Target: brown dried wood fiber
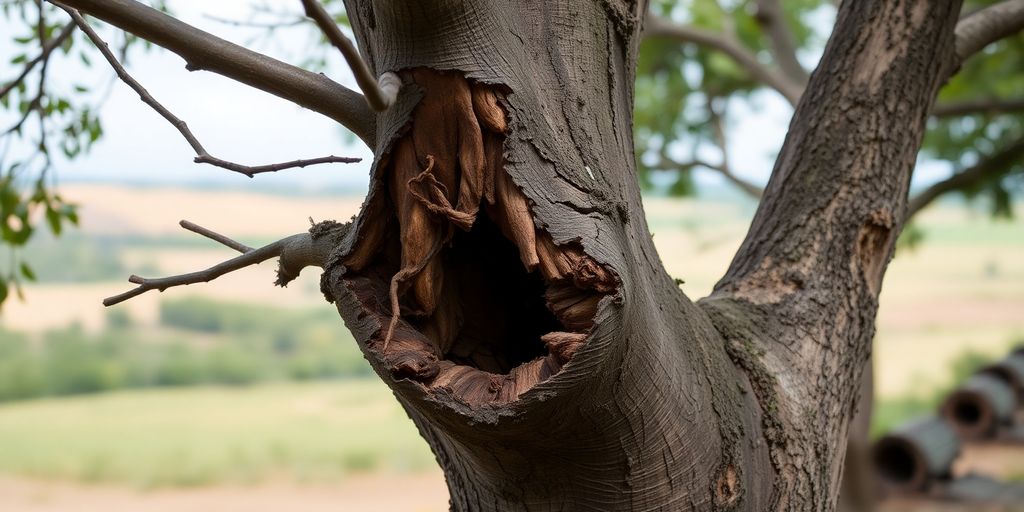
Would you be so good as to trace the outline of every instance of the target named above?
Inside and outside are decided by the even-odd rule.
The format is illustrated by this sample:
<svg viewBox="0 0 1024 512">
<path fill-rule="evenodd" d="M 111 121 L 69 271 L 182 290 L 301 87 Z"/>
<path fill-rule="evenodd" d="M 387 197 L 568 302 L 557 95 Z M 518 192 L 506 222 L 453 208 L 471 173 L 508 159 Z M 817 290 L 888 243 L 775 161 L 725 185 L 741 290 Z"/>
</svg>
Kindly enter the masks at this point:
<svg viewBox="0 0 1024 512">
<path fill-rule="evenodd" d="M 433 390 L 445 390 L 468 404 L 507 403 L 559 371 L 585 342 L 601 299 L 615 290 L 616 277 L 584 253 L 579 243 L 556 245 L 548 233 L 536 227 L 529 200 L 504 169 L 504 140 L 509 127 L 499 87 L 471 82 L 457 73 L 415 68 L 402 73 L 404 81 L 422 88 L 422 100 L 413 110 L 411 123 L 381 163 L 389 196 L 366 207 L 378 221 L 368 225 L 344 263 L 358 275 L 373 274 L 354 290 L 369 312 L 386 326 L 376 348 L 395 377 L 412 379 Z M 502 250 L 493 237 L 503 238 L 522 266 L 524 279 L 536 274 L 536 309 L 521 309 L 519 294 L 532 294 L 529 283 L 513 289 L 491 289 L 494 283 L 517 284 L 517 278 L 497 277 L 511 272 L 494 251 Z M 535 350 L 488 339 L 503 325 L 536 321 Z M 381 265 L 397 227 L 398 244 L 390 272 Z M 517 307 L 515 314 L 550 316 L 550 320 L 508 318 L 505 306 Z M 389 286 L 368 283 L 375 280 L 390 280 Z M 529 357 L 530 349 L 547 355 Z M 481 228 L 481 206 L 486 218 Z"/>
</svg>

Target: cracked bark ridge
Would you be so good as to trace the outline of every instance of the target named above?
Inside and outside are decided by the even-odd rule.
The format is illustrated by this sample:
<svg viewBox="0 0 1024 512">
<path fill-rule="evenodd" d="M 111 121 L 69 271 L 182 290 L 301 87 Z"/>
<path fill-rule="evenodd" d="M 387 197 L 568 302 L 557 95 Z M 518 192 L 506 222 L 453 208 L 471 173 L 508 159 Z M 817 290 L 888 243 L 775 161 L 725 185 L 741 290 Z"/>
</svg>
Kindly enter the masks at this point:
<svg viewBox="0 0 1024 512">
<path fill-rule="evenodd" d="M 771 178 L 747 236 L 712 296 L 700 302 L 735 349 L 733 356 L 759 385 L 755 387 L 765 411 L 765 427 L 778 434 L 769 438 L 780 498 L 774 508 L 799 510 L 834 509 L 850 422 L 857 408 L 857 385 L 869 361 L 881 282 L 903 222 L 910 177 L 934 98 L 949 72 L 960 2 L 924 3 L 905 0 L 843 2 L 832 37 L 798 107 Z"/>
</svg>

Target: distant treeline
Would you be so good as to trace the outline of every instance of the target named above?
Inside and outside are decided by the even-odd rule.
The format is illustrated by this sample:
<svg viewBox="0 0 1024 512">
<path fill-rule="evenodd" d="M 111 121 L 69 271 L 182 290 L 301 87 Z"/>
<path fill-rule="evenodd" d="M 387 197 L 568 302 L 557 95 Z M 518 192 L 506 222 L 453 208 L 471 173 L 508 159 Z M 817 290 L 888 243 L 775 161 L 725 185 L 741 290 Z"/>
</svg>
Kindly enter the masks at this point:
<svg viewBox="0 0 1024 512">
<path fill-rule="evenodd" d="M 118 389 L 212 384 L 225 385 L 246 385 L 269 380 L 301 380 L 367 376 L 373 372 L 333 310 L 296 311 L 191 298 L 164 302 L 160 312 L 161 330 L 137 326 L 122 310 L 112 310 L 105 331 L 98 333 L 89 333 L 77 327 L 51 331 L 39 336 L 0 330 L 0 401 L 109 391 Z"/>
</svg>

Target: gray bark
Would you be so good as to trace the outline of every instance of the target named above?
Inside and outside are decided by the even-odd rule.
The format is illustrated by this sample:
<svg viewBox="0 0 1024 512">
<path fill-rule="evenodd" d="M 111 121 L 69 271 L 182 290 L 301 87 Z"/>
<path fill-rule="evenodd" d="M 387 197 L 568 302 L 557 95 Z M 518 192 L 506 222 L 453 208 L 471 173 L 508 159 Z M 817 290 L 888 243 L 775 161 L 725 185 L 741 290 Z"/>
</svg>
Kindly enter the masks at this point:
<svg viewBox="0 0 1024 512">
<path fill-rule="evenodd" d="M 283 261 L 282 284 L 308 263 L 324 265 L 322 285 L 380 376 L 392 389 L 436 454 L 451 491 L 453 510 L 835 510 L 849 431 L 861 380 L 870 350 L 881 282 L 905 216 L 909 178 L 935 93 L 958 63 L 954 33 L 961 2 L 886 0 L 843 1 L 832 38 L 802 97 L 750 232 L 713 294 L 696 305 L 680 291 L 658 260 L 644 216 L 636 179 L 632 135 L 633 74 L 645 2 L 630 0 L 571 1 L 427 0 L 415 2 L 345 1 L 361 51 L 375 76 L 392 71 L 407 80 L 394 105 L 374 117 L 353 91 L 217 39 L 128 0 L 66 0 L 69 4 L 180 53 L 195 67 L 211 69 L 325 113 L 354 129 L 376 151 L 370 195 L 351 227 L 330 226 L 332 252 L 326 257 L 322 240 L 298 252 L 296 266 Z M 539 331 L 539 340 L 506 340 L 501 330 L 535 324 L 542 315 L 562 331 Z M 405 272 L 417 277 L 410 299 L 397 276 Z M 544 296 L 551 311 L 519 305 Z M 464 337 L 470 331 L 502 340 Z"/>
<path fill-rule="evenodd" d="M 344 266 L 345 258 L 390 215 L 384 161 L 408 128 L 421 92 L 414 85 L 404 88 L 396 107 L 377 118 L 378 159 L 370 195 L 348 242 L 334 256 L 323 285 L 380 375 L 391 387 L 433 449 L 447 477 L 454 510 L 833 510 L 836 504 L 846 436 L 869 347 L 881 279 L 901 223 L 909 177 L 929 107 L 948 70 L 959 4 L 882 1 L 846 2 L 820 68 L 813 76 L 749 237 L 714 294 L 697 307 L 680 292 L 661 266 L 645 223 L 636 182 L 631 136 L 632 81 L 642 2 L 442 2 L 390 3 L 350 0 L 346 3 L 360 47 L 376 74 L 420 68 L 458 72 L 476 82 L 504 87 L 510 128 L 504 143 L 505 170 L 528 198 L 535 223 L 559 244 L 575 242 L 619 279 L 614 295 L 602 301 L 589 339 L 562 370 L 510 403 L 482 405 L 423 384 L 423 380 L 400 373 L 379 347 L 387 319 L 356 292 L 355 273 Z M 416 369 L 437 364 L 424 359 Z"/>
</svg>

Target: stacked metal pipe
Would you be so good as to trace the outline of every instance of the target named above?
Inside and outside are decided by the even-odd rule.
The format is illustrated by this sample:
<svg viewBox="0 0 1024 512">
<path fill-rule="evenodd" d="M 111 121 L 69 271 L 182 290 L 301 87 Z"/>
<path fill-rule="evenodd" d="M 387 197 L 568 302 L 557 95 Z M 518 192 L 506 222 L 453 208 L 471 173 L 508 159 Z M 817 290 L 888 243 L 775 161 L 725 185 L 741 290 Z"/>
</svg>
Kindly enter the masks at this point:
<svg viewBox="0 0 1024 512">
<path fill-rule="evenodd" d="M 897 428 L 880 438 L 874 445 L 872 461 L 881 483 L 886 490 L 901 494 L 960 500 L 976 494 L 994 502 L 1024 499 L 1024 488 L 977 475 L 954 477 L 953 466 L 965 442 L 1003 442 L 1024 444 L 1024 344 L 1003 359 L 982 368 L 951 392 L 942 403 L 936 415 L 916 419 Z M 979 495 L 971 490 L 989 489 Z"/>
</svg>

